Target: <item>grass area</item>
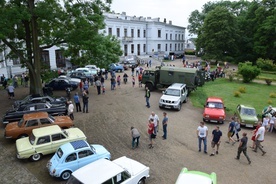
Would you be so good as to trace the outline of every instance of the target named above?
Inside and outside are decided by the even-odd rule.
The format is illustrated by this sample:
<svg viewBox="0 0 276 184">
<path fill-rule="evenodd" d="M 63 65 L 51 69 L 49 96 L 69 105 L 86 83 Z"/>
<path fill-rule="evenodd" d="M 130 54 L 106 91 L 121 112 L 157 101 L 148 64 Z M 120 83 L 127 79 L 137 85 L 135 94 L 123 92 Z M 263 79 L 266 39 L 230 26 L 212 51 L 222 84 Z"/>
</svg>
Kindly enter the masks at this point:
<svg viewBox="0 0 276 184">
<path fill-rule="evenodd" d="M 238 104 L 250 105 L 256 108 L 256 114 L 261 114 L 262 109 L 269 105 L 276 106 L 276 98 L 271 98 L 270 96 L 271 92 L 276 94 L 276 86 L 269 86 L 265 84 L 252 83 L 246 84 L 239 81 L 235 81 L 231 82 L 227 79 L 223 78 L 219 78 L 214 81 L 206 82 L 203 87 L 198 87 L 196 91 L 192 92 L 190 95 L 190 99 L 194 106 L 203 108 L 206 98 L 210 96 L 214 96 L 223 98 L 226 108 L 227 114 L 234 114 L 235 109 Z M 234 92 L 240 90 L 238 89 L 244 86 L 246 93 L 240 93 L 240 97 L 234 97 Z"/>
<path fill-rule="evenodd" d="M 256 79 L 261 79 L 259 80 L 264 79 L 270 79 L 274 81 L 276 81 L 276 75 L 272 73 L 268 73 L 260 72 L 262 73 L 258 76 L 257 77 Z"/>
</svg>

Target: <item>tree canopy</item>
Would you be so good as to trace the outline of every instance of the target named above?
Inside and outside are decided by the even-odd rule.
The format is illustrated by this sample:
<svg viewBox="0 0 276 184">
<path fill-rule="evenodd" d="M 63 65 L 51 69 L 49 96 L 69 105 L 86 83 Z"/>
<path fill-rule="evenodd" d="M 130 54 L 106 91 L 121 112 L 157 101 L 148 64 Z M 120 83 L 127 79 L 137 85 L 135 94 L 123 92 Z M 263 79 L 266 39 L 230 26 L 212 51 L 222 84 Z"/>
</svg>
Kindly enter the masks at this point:
<svg viewBox="0 0 276 184">
<path fill-rule="evenodd" d="M 111 62 L 118 61 L 119 57 L 122 53 L 120 49 L 119 41 L 115 38 L 111 36 L 105 36 L 98 31 L 105 28 L 103 12 L 109 11 L 111 0 L 94 0 L 90 1 L 80 0 L 76 1 L 70 0 L 64 0 L 62 3 L 56 0 L 45 0 L 41 1 L 27 0 L 0 0 L 0 50 L 4 47 L 9 47 L 11 51 L 8 57 L 16 58 L 20 58 L 20 62 L 29 69 L 30 81 L 31 83 L 30 94 L 42 94 L 41 74 L 40 71 L 42 66 L 41 53 L 43 50 L 54 46 L 58 46 L 63 49 L 64 55 L 68 57 L 72 63 L 79 65 L 89 64 L 96 64 L 100 67 L 105 67 Z"/>
<path fill-rule="evenodd" d="M 196 44 L 197 52 L 201 54 L 204 59 L 213 59 L 217 60 L 238 62 L 249 61 L 255 64 L 257 59 L 260 58 L 270 59 L 276 62 L 276 33 L 275 29 L 276 21 L 276 3 L 272 0 L 254 0 L 251 2 L 243 0 L 238 1 L 227 1 L 209 2 L 203 5 L 201 13 L 198 9 L 194 11 L 190 14 L 188 28 L 190 35 L 197 35 Z"/>
</svg>

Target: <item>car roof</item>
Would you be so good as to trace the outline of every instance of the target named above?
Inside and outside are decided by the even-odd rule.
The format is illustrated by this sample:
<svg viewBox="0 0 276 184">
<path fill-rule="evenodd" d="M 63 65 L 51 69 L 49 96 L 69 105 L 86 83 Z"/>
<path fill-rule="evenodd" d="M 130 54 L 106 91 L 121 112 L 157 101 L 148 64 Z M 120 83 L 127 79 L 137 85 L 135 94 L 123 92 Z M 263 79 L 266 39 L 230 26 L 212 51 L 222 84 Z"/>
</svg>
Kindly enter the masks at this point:
<svg viewBox="0 0 276 184">
<path fill-rule="evenodd" d="M 167 88 L 178 89 L 182 88 L 186 86 L 186 84 L 180 83 L 175 83 L 173 84 Z"/>
<path fill-rule="evenodd" d="M 183 182 L 193 184 L 213 184 L 213 181 L 214 179 L 216 183 L 216 174 L 214 172 L 210 174 L 204 173 L 205 172 L 195 171 L 188 171 L 188 169 L 187 168 L 183 168 L 180 173 L 176 182 L 176 184 L 182 184 Z"/>
<path fill-rule="evenodd" d="M 49 116 L 47 112 L 34 112 L 32 113 L 24 114 L 23 116 L 24 120 L 34 119 L 43 118 L 48 118 Z"/>
<path fill-rule="evenodd" d="M 95 184 L 102 183 L 122 172 L 125 170 L 115 163 L 109 160 L 105 159 L 100 159 L 85 166 L 79 169 L 71 174 L 81 182 L 85 184 Z M 97 180 L 94 179 L 97 178 Z"/>
<path fill-rule="evenodd" d="M 54 125 L 50 126 L 44 127 L 33 129 L 32 134 L 33 132 L 33 135 L 37 137 L 38 136 L 44 136 L 54 134 L 59 133 L 61 132 L 61 128 L 57 125 Z"/>
<path fill-rule="evenodd" d="M 218 97 L 208 97 L 206 101 L 209 102 L 207 101 L 218 102 L 223 102 L 222 98 Z"/>
<path fill-rule="evenodd" d="M 74 150 L 80 150 L 78 149 L 86 148 L 90 146 L 85 140 L 77 140 L 79 141 L 75 141 L 63 144 L 61 147 L 62 150 L 66 150 L 67 153 L 71 153 L 76 151 Z"/>
<path fill-rule="evenodd" d="M 240 104 L 240 105 L 242 108 L 246 108 L 255 109 L 253 106 Z"/>
</svg>

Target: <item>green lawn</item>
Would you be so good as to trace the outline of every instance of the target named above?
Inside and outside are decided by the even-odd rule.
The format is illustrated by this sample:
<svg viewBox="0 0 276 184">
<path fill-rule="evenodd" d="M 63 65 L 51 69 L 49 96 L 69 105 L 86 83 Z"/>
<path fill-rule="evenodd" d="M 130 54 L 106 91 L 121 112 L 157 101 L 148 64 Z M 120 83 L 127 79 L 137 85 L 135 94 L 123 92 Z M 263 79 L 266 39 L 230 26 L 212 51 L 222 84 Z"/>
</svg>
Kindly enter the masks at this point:
<svg viewBox="0 0 276 184">
<path fill-rule="evenodd" d="M 256 108 L 256 114 L 260 114 L 264 107 L 269 106 L 268 101 L 270 100 L 272 106 L 276 106 L 276 98 L 270 98 L 269 95 L 271 93 L 276 93 L 276 86 L 269 86 L 265 84 L 251 83 L 247 84 L 237 81 L 230 82 L 228 79 L 223 78 L 219 78 L 214 81 L 206 82 L 203 87 L 198 87 L 196 91 L 195 91 L 190 94 L 190 98 L 194 106 L 203 108 L 206 98 L 210 96 L 215 96 L 223 98 L 226 108 L 228 114 L 234 114 L 235 107 L 239 104 L 250 105 Z M 234 92 L 239 90 L 240 87 L 245 87 L 246 91 L 245 93 L 241 93 L 240 97 L 234 97 Z"/>
</svg>

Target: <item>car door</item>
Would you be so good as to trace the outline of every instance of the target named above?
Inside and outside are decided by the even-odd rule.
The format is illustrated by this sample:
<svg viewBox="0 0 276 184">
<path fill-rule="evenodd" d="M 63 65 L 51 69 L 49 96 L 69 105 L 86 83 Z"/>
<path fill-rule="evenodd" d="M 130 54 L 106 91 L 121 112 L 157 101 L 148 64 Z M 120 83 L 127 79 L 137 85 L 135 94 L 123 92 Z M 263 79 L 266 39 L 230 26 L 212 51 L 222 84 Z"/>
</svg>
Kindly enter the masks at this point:
<svg viewBox="0 0 276 184">
<path fill-rule="evenodd" d="M 62 166 L 62 168 L 66 169 L 69 168 L 73 171 L 77 170 L 79 168 L 78 166 L 78 162 L 77 153 L 72 153 L 70 154 L 66 157 Z"/>
<path fill-rule="evenodd" d="M 94 153 L 89 149 L 85 150 L 83 150 L 78 152 L 78 168 L 80 168 L 86 165 L 99 159 L 97 154 Z"/>
<path fill-rule="evenodd" d="M 25 133 L 29 135 L 31 134 L 33 129 L 41 127 L 40 126 L 40 125 L 37 119 L 31 119 L 33 120 L 29 120 L 25 122 L 24 133 Z"/>
<path fill-rule="evenodd" d="M 68 142 L 68 138 L 63 134 L 62 133 L 59 133 L 51 135 L 52 144 L 51 148 L 54 153 L 62 144 L 63 144 Z"/>
<path fill-rule="evenodd" d="M 61 90 L 65 90 L 68 86 L 69 88 L 69 84 L 64 80 L 59 80 L 58 85 L 59 83 L 59 88 L 57 89 Z"/>
<path fill-rule="evenodd" d="M 51 143 L 50 136 L 48 135 L 46 136 L 44 136 L 37 138 L 35 149 L 35 150 L 37 153 L 41 153 L 45 155 L 48 154 L 53 153 L 52 149 L 51 148 Z"/>
<path fill-rule="evenodd" d="M 40 126 L 43 127 L 47 126 L 52 125 L 52 122 L 47 118 L 41 118 L 43 119 L 39 119 L 40 123 Z"/>
</svg>

